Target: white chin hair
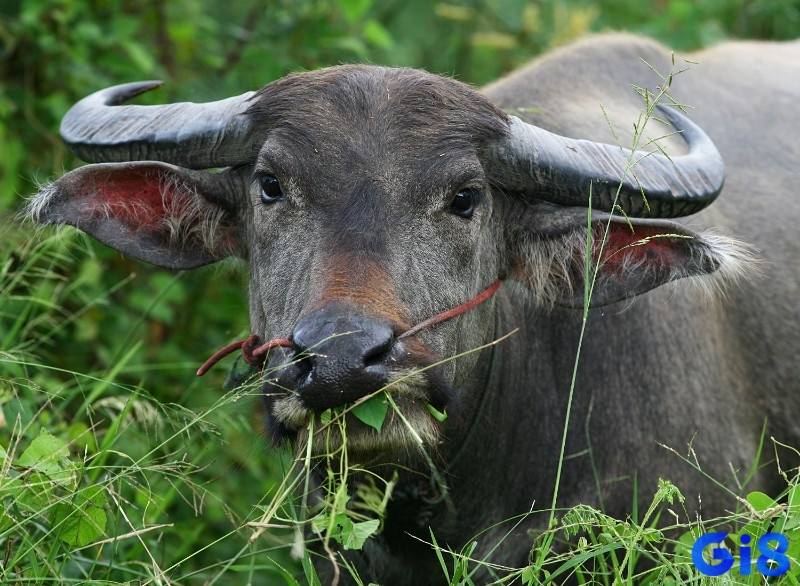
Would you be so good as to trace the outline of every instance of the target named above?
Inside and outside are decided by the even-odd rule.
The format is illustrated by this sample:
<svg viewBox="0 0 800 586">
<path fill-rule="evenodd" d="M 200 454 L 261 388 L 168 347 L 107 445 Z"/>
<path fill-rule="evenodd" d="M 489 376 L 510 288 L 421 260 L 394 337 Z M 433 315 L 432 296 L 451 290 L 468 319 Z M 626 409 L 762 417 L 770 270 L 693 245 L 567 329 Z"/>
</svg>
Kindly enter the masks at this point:
<svg viewBox="0 0 800 586">
<path fill-rule="evenodd" d="M 441 434 L 439 424 L 428 411 L 426 395 L 423 389 L 425 378 L 420 372 L 409 371 L 392 372 L 391 381 L 384 389 L 393 399 L 403 418 L 390 406 L 380 432 L 358 420 L 349 412 L 343 420 L 334 416 L 330 424 L 322 426 L 317 416 L 314 422 L 314 435 L 311 454 L 316 456 L 333 453 L 342 445 L 342 424 L 344 428 L 348 458 L 363 463 L 385 461 L 389 458 L 418 455 L 419 450 L 433 450 L 439 444 Z M 288 395 L 274 402 L 272 408 L 274 417 L 287 428 L 298 431 L 294 449 L 304 451 L 308 441 L 309 423 L 313 414 L 296 395 Z"/>
</svg>

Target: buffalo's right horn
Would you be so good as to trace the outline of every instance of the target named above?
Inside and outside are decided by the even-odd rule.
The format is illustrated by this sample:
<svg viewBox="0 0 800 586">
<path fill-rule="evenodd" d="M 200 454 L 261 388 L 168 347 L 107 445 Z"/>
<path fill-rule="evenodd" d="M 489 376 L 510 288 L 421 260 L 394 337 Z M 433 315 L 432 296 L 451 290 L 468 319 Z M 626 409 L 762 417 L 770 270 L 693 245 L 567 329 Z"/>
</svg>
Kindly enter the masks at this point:
<svg viewBox="0 0 800 586">
<path fill-rule="evenodd" d="M 255 92 L 249 92 L 236 97 L 208 103 L 178 103 L 154 106 L 118 105 L 140 94 L 160 86 L 161 81 L 144 81 L 115 86 L 98 91 L 77 102 L 67 113 L 61 122 L 60 133 L 72 153 L 84 161 L 96 163 L 153 160 L 195 169 L 230 166 L 250 162 L 255 158 L 254 148 L 258 148 L 252 136 L 248 117 L 243 115 L 250 106 L 249 100 Z"/>
<path fill-rule="evenodd" d="M 570 206 L 588 206 L 591 187 L 592 207 L 611 213 L 616 203 L 629 215 L 642 218 L 675 217 L 692 214 L 710 204 L 721 191 L 724 181 L 724 166 L 720 153 L 706 133 L 676 109 L 659 106 L 659 110 L 684 138 L 690 151 L 685 155 L 669 157 L 660 152 L 631 151 L 617 146 L 560 136 L 511 116 L 509 139 L 495 148 L 496 182 L 500 187 L 533 198 Z"/>
</svg>

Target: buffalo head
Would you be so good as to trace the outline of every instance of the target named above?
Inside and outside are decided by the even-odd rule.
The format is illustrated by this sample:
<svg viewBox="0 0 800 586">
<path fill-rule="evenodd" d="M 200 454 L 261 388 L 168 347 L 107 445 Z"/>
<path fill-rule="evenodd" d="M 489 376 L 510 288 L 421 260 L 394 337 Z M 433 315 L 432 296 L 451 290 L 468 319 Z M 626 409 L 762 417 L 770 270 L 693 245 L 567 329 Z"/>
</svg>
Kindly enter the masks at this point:
<svg viewBox="0 0 800 586">
<path fill-rule="evenodd" d="M 513 281 L 503 288 L 527 288 L 539 306 L 582 304 L 587 245 L 587 205 L 592 204 L 590 258 L 600 268 L 592 302 L 598 305 L 617 301 L 680 277 L 710 273 L 723 263 L 717 244 L 663 218 L 693 213 L 712 201 L 723 185 L 722 159 L 707 136 L 674 108 L 660 111 L 686 139 L 689 153 L 671 158 L 556 135 L 507 115 L 465 84 L 414 70 L 345 66 L 289 76 L 252 93 L 208 104 L 183 103 L 160 106 L 118 105 L 159 82 L 134 83 L 103 90 L 80 101 L 67 113 L 60 132 L 75 155 L 94 164 L 72 171 L 41 191 L 28 207 L 38 222 L 71 224 L 132 257 L 166 267 L 183 270 L 237 255 L 250 267 L 249 299 L 252 331 L 263 341 L 281 338 L 289 341 L 270 352 L 262 382 L 272 435 L 293 439 L 313 415 L 388 388 L 406 421 L 392 414 L 381 434 L 363 426 L 348 433 L 351 448 L 364 459 L 392 461 L 399 454 L 413 453 L 407 422 L 426 445 L 457 444 L 467 433 L 491 359 L 469 352 L 505 333 L 497 321 L 497 305 L 513 298 L 493 299 L 436 326 L 403 336 L 412 326 L 470 300 L 498 280 Z M 428 405 L 451 415 L 443 425 L 431 416 Z M 619 207 L 628 217 L 609 215 Z"/>
</svg>

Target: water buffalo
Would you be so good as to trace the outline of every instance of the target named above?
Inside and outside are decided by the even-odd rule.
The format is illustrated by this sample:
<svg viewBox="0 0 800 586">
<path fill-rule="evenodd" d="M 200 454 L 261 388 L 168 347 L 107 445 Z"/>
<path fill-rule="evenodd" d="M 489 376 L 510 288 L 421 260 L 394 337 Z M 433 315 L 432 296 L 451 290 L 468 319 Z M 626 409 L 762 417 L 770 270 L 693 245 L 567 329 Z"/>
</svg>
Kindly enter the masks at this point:
<svg viewBox="0 0 800 586">
<path fill-rule="evenodd" d="M 270 434 L 278 441 L 300 441 L 311 415 L 361 398 L 386 386 L 440 471 L 437 484 L 402 418 L 390 413 L 381 433 L 353 422 L 347 433 L 353 459 L 374 470 L 399 472 L 384 531 L 348 557 L 364 579 L 391 585 L 441 583 L 443 574 L 427 540 L 458 549 L 485 528 L 473 557 L 515 566 L 525 565 L 531 540 L 526 531 L 547 521 L 533 514 L 509 536 L 504 519 L 550 505 L 582 321 L 586 266 L 599 264 L 575 383 L 558 504 L 592 503 L 620 516 L 651 497 L 661 475 L 687 492 L 687 511 L 712 515 L 736 506 L 733 497 L 756 460 L 761 430 L 788 443 L 800 441 L 800 346 L 797 182 L 800 178 L 800 44 L 728 43 L 690 57 L 702 63 L 667 87 L 674 65 L 670 52 L 653 42 L 625 34 L 593 38 L 554 52 L 480 91 L 458 82 L 416 70 L 347 65 L 287 76 L 255 92 L 208 104 L 119 105 L 157 83 L 132 83 L 100 91 L 77 103 L 62 122 L 61 133 L 74 154 L 95 164 L 77 168 L 41 190 L 28 209 L 37 222 L 71 224 L 135 259 L 183 270 L 237 255 L 249 265 L 251 337 L 242 349 L 256 365 L 267 344 L 283 346 L 269 353 L 262 385 Z M 633 145 L 634 125 L 645 103 L 631 85 L 665 94 L 655 115 L 671 123 L 651 121 L 634 153 L 613 144 Z M 769 463 L 746 487 L 777 493 L 777 468 Z M 685 452 L 690 443 L 703 474 L 662 446 Z M 487 344 L 515 330 L 505 341 L 447 362 L 441 360 Z M 455 316 L 424 328 L 411 327 L 455 308 Z M 428 404 L 449 415 L 442 423 L 433 417 Z M 668 134 L 657 149 L 645 139 Z M 690 105 L 689 118 L 670 104 Z"/>
</svg>

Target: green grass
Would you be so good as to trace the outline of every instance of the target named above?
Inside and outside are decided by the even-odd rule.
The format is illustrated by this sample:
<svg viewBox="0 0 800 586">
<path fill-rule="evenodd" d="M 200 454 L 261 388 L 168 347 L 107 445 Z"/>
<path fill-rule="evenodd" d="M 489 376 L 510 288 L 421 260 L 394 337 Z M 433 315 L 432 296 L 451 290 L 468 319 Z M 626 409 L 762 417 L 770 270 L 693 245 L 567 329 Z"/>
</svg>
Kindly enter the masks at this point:
<svg viewBox="0 0 800 586">
<path fill-rule="evenodd" d="M 114 305 L 115 290 L 87 292 L 91 280 L 82 279 L 80 265 L 91 252 L 72 231 L 61 237 L 30 236 L 7 228 L 3 235 L 13 246 L 4 247 L 0 261 L 0 419 L 0 583 L 125 583 L 136 580 L 146 583 L 244 583 L 248 581 L 293 584 L 293 579 L 280 577 L 294 571 L 285 530 L 251 543 L 247 523 L 260 517 L 262 503 L 270 499 L 290 463 L 286 455 L 270 448 L 257 429 L 249 390 L 221 393 L 217 381 L 191 381 L 193 361 L 172 365 L 148 364 L 140 324 L 148 318 L 129 320 L 133 331 L 115 331 L 121 347 L 94 348 L 94 360 L 106 353 L 110 363 L 82 372 L 59 364 L 79 360 L 63 335 L 80 331 L 80 318 L 100 306 L 106 311 Z M 193 393 L 160 388 L 158 396 L 142 382 L 150 376 L 186 385 Z M 195 396 L 196 400 L 180 404 L 169 398 Z M 132 287 L 124 278 L 118 288 Z"/>
<path fill-rule="evenodd" d="M 0 582 L 16 584 L 121 584 L 138 581 L 143 584 L 316 584 L 317 580 L 302 528 L 309 519 L 312 539 L 320 540 L 333 558 L 337 556 L 335 544 L 356 549 L 379 529 L 394 480 L 367 475 L 358 492 L 348 492 L 348 478 L 365 472 L 348 462 L 346 448 L 337 448 L 313 462 L 309 452 L 300 450 L 297 458 L 270 447 L 261 436 L 258 419 L 251 415 L 258 384 L 249 383 L 227 393 L 218 391 L 220 381 L 191 380 L 196 360 L 169 365 L 146 362 L 140 325 L 168 299 L 172 281 L 167 279 L 146 313 L 130 321 L 133 332 L 117 332 L 122 347 L 104 349 L 115 360 L 82 372 L 58 364 L 60 353 L 69 353 L 62 335 L 81 330 L 75 324 L 97 307 L 110 312 L 116 289 L 91 290 L 91 279 L 81 280 L 79 265 L 95 253 L 72 230 L 59 237 L 5 230 L 7 243 L 0 259 L 0 412 L 0 500 Z M 474 542 L 458 552 L 444 550 L 431 533 L 430 542 L 441 562 L 443 584 L 472 584 L 476 567 L 490 567 L 500 583 L 559 583 L 569 575 L 586 584 L 718 584 L 720 580 L 701 577 L 692 567 L 688 551 L 695 537 L 716 525 L 736 525 L 757 536 L 771 528 L 794 537 L 792 557 L 800 544 L 800 494 L 796 478 L 787 477 L 787 492 L 774 501 L 766 495 L 751 494 L 736 517 L 691 525 L 680 511 L 680 491 L 664 480 L 642 520 L 613 519 L 589 507 L 552 511 L 553 526 L 532 538 L 531 566 L 507 570 L 473 558 Z M 309 506 L 311 465 L 327 468 L 322 506 Z M 335 427 L 346 436 L 345 418 L 333 413 L 315 425 Z M 143 382 L 162 379 L 187 385 L 179 392 Z M 758 574 L 731 583 L 765 584 Z M 798 584 L 795 573 L 769 584 Z M 650 559 L 650 569 L 643 571 L 636 562 Z M 117 289 L 136 286 L 123 278 Z M 676 510 L 683 521 L 674 520 L 667 510 Z"/>
</svg>

